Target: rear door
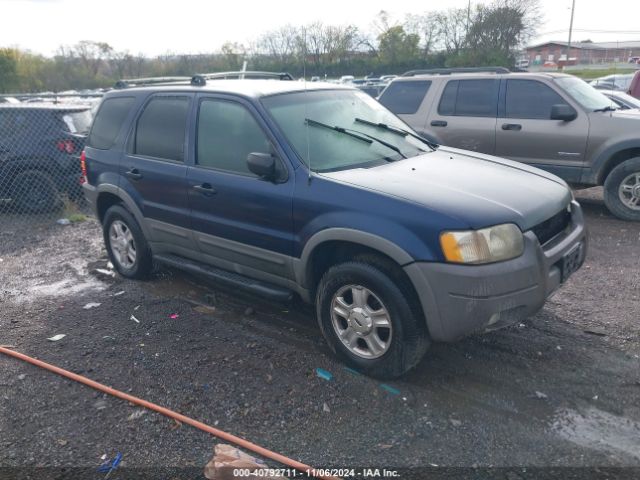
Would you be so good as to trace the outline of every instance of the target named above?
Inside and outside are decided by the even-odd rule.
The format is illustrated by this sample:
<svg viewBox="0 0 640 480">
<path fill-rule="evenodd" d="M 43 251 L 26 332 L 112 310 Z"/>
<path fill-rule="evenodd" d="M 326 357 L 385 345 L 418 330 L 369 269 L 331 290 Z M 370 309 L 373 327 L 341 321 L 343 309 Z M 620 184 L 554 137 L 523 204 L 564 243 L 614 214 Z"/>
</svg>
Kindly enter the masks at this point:
<svg viewBox="0 0 640 480">
<path fill-rule="evenodd" d="M 276 280 L 291 277 L 291 258 L 293 249 L 292 212 L 293 172 L 285 162 L 265 124 L 249 101 L 227 97 L 202 94 L 198 100 L 194 163 L 188 170 L 187 178 L 193 233 L 204 260 L 217 266 L 253 277 Z M 251 152 L 272 154 L 276 159 L 280 179 L 275 182 L 258 178 L 247 169 L 247 156 Z"/>
<path fill-rule="evenodd" d="M 500 81 L 496 79 L 459 79 L 446 82 L 435 113 L 430 118 L 428 127 L 443 145 L 490 154 L 495 154 L 495 135 L 499 86 Z"/>
<path fill-rule="evenodd" d="M 424 112 L 429 110 L 424 103 L 428 102 L 427 95 L 433 82 L 429 80 L 396 80 L 388 85 L 379 98 L 380 103 L 403 120 L 415 130 L 423 134 L 427 117 Z"/>
<path fill-rule="evenodd" d="M 186 178 L 187 168 L 185 161 L 188 144 L 187 139 L 188 118 L 194 95 L 186 93 L 163 93 L 150 96 L 145 103 L 134 124 L 128 143 L 127 150 L 120 164 L 121 186 L 131 195 L 141 208 L 151 236 L 150 240 L 159 244 L 159 250 L 177 251 L 182 248 L 195 249 L 190 229 L 189 210 L 187 196 Z"/>
<path fill-rule="evenodd" d="M 570 180 L 573 172 L 579 178 L 581 168 L 585 159 L 585 153 L 589 129 L 589 120 L 582 110 L 576 108 L 558 92 L 542 82 L 534 79 L 506 79 L 501 90 L 500 115 L 496 132 L 496 155 L 531 164 L 540 166 Z M 571 106 L 577 113 L 577 119 L 570 121 L 550 120 L 552 105 L 563 104 Z"/>
</svg>

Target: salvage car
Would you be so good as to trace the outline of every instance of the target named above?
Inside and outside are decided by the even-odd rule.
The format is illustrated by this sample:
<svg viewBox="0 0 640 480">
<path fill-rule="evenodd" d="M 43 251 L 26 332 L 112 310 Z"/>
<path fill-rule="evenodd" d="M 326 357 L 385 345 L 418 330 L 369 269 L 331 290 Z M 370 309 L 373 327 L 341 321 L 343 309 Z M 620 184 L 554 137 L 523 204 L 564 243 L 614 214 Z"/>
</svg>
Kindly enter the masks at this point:
<svg viewBox="0 0 640 480">
<path fill-rule="evenodd" d="M 81 197 L 82 193 L 80 184 L 81 172 L 78 159 L 91 122 L 90 106 L 59 105 L 42 103 L 2 103 L 0 107 L 0 198 L 10 200 L 14 210 L 20 213 L 39 213 L 53 211 L 61 207 L 63 195 L 73 199 Z"/>
<path fill-rule="evenodd" d="M 200 275 L 226 286 L 285 302 L 295 295 L 315 305 L 318 322 L 329 346 L 344 362 L 366 374 L 382 378 L 398 377 L 417 365 L 432 341 L 452 342 L 470 334 L 489 331 L 519 322 L 538 311 L 549 297 L 583 264 L 588 243 L 582 211 L 565 182 L 550 173 L 516 162 L 454 148 L 442 147 L 424 139 L 371 97 L 352 87 L 318 82 L 310 83 L 270 80 L 212 80 L 197 75 L 189 82 L 118 89 L 107 93 L 97 113 L 82 159 L 85 194 L 102 224 L 107 252 L 116 270 L 126 278 L 144 278 L 151 273 L 154 261 Z"/>
</svg>

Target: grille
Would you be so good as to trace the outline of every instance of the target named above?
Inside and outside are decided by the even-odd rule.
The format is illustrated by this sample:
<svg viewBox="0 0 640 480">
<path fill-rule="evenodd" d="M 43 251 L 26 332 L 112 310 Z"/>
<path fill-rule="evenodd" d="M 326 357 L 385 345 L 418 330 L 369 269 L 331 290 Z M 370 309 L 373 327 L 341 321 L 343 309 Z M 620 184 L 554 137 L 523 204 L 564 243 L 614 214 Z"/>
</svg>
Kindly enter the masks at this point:
<svg viewBox="0 0 640 480">
<path fill-rule="evenodd" d="M 538 239 L 541 245 L 543 245 L 565 230 L 569 224 L 571 219 L 571 213 L 565 209 L 564 209 L 548 219 L 533 227 L 532 230 Z"/>
</svg>

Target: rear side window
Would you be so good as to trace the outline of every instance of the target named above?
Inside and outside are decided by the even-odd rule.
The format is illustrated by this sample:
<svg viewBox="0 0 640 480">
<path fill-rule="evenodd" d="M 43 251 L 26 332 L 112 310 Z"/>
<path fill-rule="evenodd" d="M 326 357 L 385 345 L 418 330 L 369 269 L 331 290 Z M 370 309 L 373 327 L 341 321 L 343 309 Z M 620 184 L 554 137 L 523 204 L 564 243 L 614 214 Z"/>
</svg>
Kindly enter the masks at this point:
<svg viewBox="0 0 640 480">
<path fill-rule="evenodd" d="M 62 120 L 67 130 L 72 133 L 85 133 L 89 130 L 91 122 L 91 115 L 89 110 L 84 111 L 64 113 L 62 116 Z"/>
<path fill-rule="evenodd" d="M 184 150 L 186 123 L 189 106 L 189 97 L 155 97 L 148 103 L 138 120 L 134 148 L 134 154 L 176 161 L 184 161 Z"/>
<path fill-rule="evenodd" d="M 397 81 L 391 83 L 384 91 L 379 101 L 383 105 L 395 114 L 412 114 L 416 113 L 431 85 L 431 81 Z"/>
<path fill-rule="evenodd" d="M 471 79 L 469 80 L 457 80 L 449 81 L 444 90 L 438 109 L 439 115 L 452 116 L 491 117 L 497 116 L 497 106 L 498 100 L 499 80 L 495 79 Z"/>
<path fill-rule="evenodd" d="M 568 104 L 561 96 L 548 86 L 540 82 L 532 80 L 519 80 L 516 79 L 507 81 L 506 94 L 506 118 L 534 119 L 550 119 L 551 109 L 553 105 L 560 104 Z"/>
<path fill-rule="evenodd" d="M 256 176 L 248 170 L 247 157 L 249 153 L 269 153 L 271 146 L 266 135 L 250 112 L 242 105 L 228 101 L 218 100 L 203 100 L 201 104 L 198 119 L 197 148 L 197 164 L 202 166 L 250 176 Z"/>
<path fill-rule="evenodd" d="M 108 149 L 112 147 L 123 123 L 132 107 L 135 99 L 131 97 L 118 97 L 116 98 L 110 98 L 103 101 L 98 111 L 89 137 L 87 143 L 91 147 L 99 149 Z"/>
</svg>

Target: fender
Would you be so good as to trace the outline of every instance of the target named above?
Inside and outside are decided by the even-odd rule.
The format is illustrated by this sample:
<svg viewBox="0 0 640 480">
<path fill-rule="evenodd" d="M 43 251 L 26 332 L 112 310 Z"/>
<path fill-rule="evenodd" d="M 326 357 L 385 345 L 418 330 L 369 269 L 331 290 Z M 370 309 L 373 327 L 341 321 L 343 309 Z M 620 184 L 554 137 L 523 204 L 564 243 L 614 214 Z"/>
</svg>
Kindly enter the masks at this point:
<svg viewBox="0 0 640 480">
<path fill-rule="evenodd" d="M 584 169 L 581 182 L 587 184 L 601 185 L 604 180 L 604 173 L 609 161 L 617 152 L 633 148 L 637 148 L 640 149 L 640 138 L 631 138 L 620 141 L 617 141 L 613 144 L 606 144 L 596 151 L 592 157 L 593 159 L 592 164 Z"/>
<path fill-rule="evenodd" d="M 394 243 L 380 236 L 357 230 L 342 228 L 328 228 L 315 233 L 307 242 L 304 247 L 300 258 L 293 259 L 293 265 L 294 273 L 297 283 L 307 288 L 307 268 L 312 254 L 315 249 L 322 244 L 329 241 L 342 241 L 360 244 L 378 251 L 388 256 L 401 266 L 403 266 L 413 262 L 414 260 L 406 251 Z"/>
<path fill-rule="evenodd" d="M 128 210 L 131 212 L 141 228 L 146 238 L 151 238 L 150 233 L 147 226 L 142 212 L 132 197 L 123 189 L 115 185 L 107 183 L 102 183 L 97 188 L 98 193 L 97 197 L 98 199 L 100 193 L 110 193 L 120 198 Z"/>
</svg>

